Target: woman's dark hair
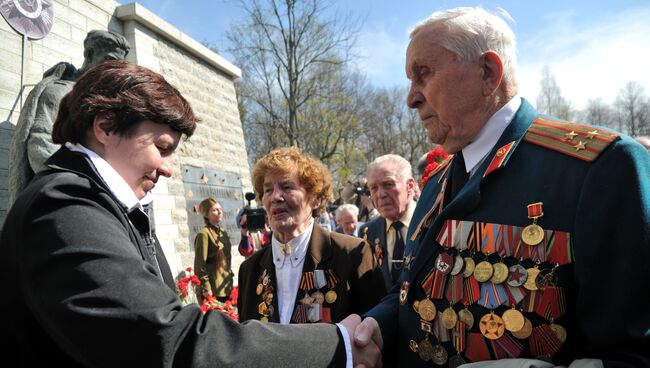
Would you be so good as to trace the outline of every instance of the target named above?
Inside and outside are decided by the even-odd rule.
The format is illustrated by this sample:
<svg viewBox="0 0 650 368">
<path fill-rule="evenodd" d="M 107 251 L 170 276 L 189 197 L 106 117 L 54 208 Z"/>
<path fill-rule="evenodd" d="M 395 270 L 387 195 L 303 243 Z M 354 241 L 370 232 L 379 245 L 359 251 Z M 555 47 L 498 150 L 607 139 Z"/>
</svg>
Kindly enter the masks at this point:
<svg viewBox="0 0 650 368">
<path fill-rule="evenodd" d="M 91 129 L 95 117 L 101 114 L 111 123 L 107 126 L 107 133 L 113 133 L 126 137 L 134 133 L 137 126 L 141 121 L 148 120 L 158 124 L 169 125 L 171 129 L 189 137 L 193 134 L 198 120 L 189 104 L 176 88 L 171 85 L 160 75 L 146 68 L 121 60 L 113 60 L 104 62 L 86 71 L 76 83 L 73 89 L 61 101 L 57 118 L 53 126 L 52 137 L 54 143 L 62 144 L 66 142 L 75 143 L 85 143 L 87 133 Z"/>
</svg>

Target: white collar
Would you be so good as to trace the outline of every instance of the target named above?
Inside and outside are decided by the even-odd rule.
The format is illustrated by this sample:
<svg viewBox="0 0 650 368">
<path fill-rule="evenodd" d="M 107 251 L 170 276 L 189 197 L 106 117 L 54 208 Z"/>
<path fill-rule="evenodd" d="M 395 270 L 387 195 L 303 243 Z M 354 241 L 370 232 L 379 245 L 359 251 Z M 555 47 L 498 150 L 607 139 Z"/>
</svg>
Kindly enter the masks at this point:
<svg viewBox="0 0 650 368">
<path fill-rule="evenodd" d="M 403 215 L 404 216 L 396 221 L 399 221 L 403 224 L 405 228 L 408 228 L 416 206 L 416 202 L 412 200 L 411 200 L 408 207 L 406 213 Z M 390 229 L 393 222 L 393 221 L 390 220 L 386 218 L 386 230 L 387 234 Z"/>
<path fill-rule="evenodd" d="M 303 233 L 292 239 L 287 243 L 291 248 L 291 253 L 289 256 L 285 256 L 281 249 L 282 244 L 275 236 L 275 232 L 273 233 L 272 242 L 272 246 L 273 260 L 276 268 L 282 268 L 286 263 L 288 261 L 292 267 L 299 265 L 305 257 L 307 252 L 309 243 L 313 229 L 314 222 L 313 218 Z"/>
<path fill-rule="evenodd" d="M 483 127 L 474 140 L 468 145 L 462 149 L 463 156 L 467 172 L 473 174 L 478 166 L 485 158 L 494 147 L 506 128 L 510 124 L 521 104 L 521 98 L 517 95 L 509 101 L 491 117 Z"/>
<path fill-rule="evenodd" d="M 80 144 L 73 144 L 66 141 L 65 145 L 69 150 L 85 154 L 93 165 L 98 173 L 110 190 L 121 203 L 128 209 L 130 209 L 135 206 L 139 206 L 141 208 L 140 202 L 133 191 L 127 183 L 111 165 L 96 153 Z M 152 198 L 147 194 L 142 200 L 144 204 L 151 202 Z"/>
</svg>

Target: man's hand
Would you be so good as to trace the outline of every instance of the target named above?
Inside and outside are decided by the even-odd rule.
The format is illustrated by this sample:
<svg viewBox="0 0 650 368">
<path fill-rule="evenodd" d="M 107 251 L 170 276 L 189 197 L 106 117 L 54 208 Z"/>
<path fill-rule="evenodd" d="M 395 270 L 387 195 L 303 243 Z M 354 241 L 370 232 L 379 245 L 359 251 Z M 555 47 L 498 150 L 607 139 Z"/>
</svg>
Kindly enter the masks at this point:
<svg viewBox="0 0 650 368">
<path fill-rule="evenodd" d="M 370 317 L 363 320 L 356 314 L 352 314 L 340 322 L 346 329 L 351 340 L 353 360 L 354 367 L 382 367 L 381 354 L 381 350 L 383 347 L 383 342 L 377 321 Z"/>
</svg>

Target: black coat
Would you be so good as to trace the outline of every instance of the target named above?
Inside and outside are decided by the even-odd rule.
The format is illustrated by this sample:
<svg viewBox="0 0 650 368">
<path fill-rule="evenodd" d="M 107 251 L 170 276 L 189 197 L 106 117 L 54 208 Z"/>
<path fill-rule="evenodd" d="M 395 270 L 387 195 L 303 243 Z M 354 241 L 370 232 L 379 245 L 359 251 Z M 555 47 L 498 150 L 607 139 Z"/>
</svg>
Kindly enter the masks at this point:
<svg viewBox="0 0 650 368">
<path fill-rule="evenodd" d="M 203 314 L 197 304 L 183 307 L 175 293 L 163 282 L 147 259 L 146 252 L 127 212 L 107 188 L 85 156 L 63 147 L 48 160 L 49 170 L 38 175 L 18 198 L 9 213 L 0 237 L 0 288 L 0 312 L 4 317 L 2 349 L 17 355 L 24 366 L 54 365 L 69 366 L 144 366 L 159 367 L 182 366 L 268 366 L 289 365 L 294 366 L 343 364 L 345 354 L 340 334 L 335 326 L 321 325 L 300 329 L 277 325 L 265 325 L 258 323 L 239 324 L 218 312 Z"/>
</svg>

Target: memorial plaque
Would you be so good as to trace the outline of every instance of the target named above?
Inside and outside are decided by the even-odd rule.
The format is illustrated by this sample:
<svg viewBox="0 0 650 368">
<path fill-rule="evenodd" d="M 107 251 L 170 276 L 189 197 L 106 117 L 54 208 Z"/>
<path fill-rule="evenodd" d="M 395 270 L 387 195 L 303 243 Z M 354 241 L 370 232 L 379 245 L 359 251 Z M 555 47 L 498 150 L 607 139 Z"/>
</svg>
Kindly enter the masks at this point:
<svg viewBox="0 0 650 368">
<path fill-rule="evenodd" d="M 208 197 L 213 197 L 220 203 L 223 209 L 223 219 L 221 225 L 223 229 L 227 231 L 234 249 L 236 250 L 241 236 L 241 232 L 236 223 L 236 216 L 240 210 L 245 204 L 240 177 L 234 173 L 185 165 L 182 165 L 181 169 L 183 173 L 184 193 L 188 213 L 189 239 L 190 248 L 193 249 L 194 239 L 199 230 L 205 226 L 204 219 L 198 211 L 198 206 L 201 201 Z"/>
</svg>

